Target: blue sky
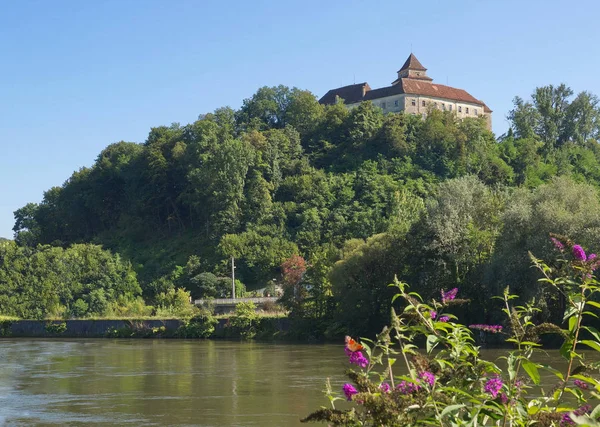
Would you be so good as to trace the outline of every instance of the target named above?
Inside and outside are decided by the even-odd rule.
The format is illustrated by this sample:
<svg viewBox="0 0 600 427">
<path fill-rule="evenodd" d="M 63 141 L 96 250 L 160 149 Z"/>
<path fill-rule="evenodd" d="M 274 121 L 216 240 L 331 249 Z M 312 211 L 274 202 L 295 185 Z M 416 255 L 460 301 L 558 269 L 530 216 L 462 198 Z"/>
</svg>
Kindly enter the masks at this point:
<svg viewBox="0 0 600 427">
<path fill-rule="evenodd" d="M 144 142 L 150 127 L 177 122 L 184 124 L 195 120 L 198 115 L 226 105 L 237 108 L 260 87 L 282 84 L 310 90 L 320 97 L 330 88 L 367 80 L 372 88 L 390 85 L 411 49 L 428 70 L 434 81 L 465 89 L 494 109 L 494 131 L 499 135 L 507 130 L 506 116 L 514 96 L 528 97 L 536 86 L 566 82 L 575 92 L 587 90 L 599 95 L 600 37 L 597 20 L 600 15 L 600 2 L 590 1 L 419 1 L 245 1 L 123 0 L 23 1 L 3 3 L 0 12 L 0 236 L 12 237 L 13 211 L 29 202 L 39 202 L 45 190 L 63 183 L 74 170 L 91 165 L 104 146 L 121 140 Z"/>
</svg>

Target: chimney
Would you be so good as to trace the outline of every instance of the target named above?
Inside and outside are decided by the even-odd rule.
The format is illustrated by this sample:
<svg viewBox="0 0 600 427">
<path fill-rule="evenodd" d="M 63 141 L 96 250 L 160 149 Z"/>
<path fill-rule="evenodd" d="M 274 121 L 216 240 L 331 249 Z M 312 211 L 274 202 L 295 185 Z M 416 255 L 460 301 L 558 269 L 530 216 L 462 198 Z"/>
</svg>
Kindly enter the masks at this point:
<svg viewBox="0 0 600 427">
<path fill-rule="evenodd" d="M 370 88 L 367 83 L 366 83 L 362 85 L 362 97 L 364 97 L 366 95 L 367 91 L 371 90 L 370 89 Z"/>
</svg>

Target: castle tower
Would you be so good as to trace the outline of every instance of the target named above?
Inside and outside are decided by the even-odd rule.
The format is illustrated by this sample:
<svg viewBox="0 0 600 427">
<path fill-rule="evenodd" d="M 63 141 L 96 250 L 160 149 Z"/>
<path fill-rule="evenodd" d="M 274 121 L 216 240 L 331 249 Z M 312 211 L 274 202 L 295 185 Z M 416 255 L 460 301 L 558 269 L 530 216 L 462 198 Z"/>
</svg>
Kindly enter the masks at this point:
<svg viewBox="0 0 600 427">
<path fill-rule="evenodd" d="M 427 70 L 420 62 L 412 52 L 407 59 L 402 67 L 397 71 L 398 77 L 391 85 L 395 85 L 401 82 L 401 79 L 406 78 L 420 80 L 426 82 L 431 82 L 433 79 L 427 76 L 426 72 Z"/>
</svg>

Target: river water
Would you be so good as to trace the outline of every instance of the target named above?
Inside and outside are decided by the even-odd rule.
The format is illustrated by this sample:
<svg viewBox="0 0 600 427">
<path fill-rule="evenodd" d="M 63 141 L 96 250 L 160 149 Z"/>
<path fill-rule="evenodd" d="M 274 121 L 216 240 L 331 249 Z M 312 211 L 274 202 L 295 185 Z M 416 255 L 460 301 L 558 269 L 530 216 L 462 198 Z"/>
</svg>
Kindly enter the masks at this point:
<svg viewBox="0 0 600 427">
<path fill-rule="evenodd" d="M 107 339 L 57 340 L 2 339 L 0 343 L 0 425 L 13 426 L 47 425 L 218 426 L 259 426 L 264 427 L 301 426 L 299 419 L 328 402 L 323 394 L 325 378 L 329 377 L 337 390 L 344 381 L 343 371 L 348 366 L 342 345 L 305 345 L 223 341 L 187 340 L 111 340 Z M 549 353 L 544 363 L 555 361 L 557 353 Z M 487 351 L 486 357 L 494 359 L 502 352 Z"/>
</svg>

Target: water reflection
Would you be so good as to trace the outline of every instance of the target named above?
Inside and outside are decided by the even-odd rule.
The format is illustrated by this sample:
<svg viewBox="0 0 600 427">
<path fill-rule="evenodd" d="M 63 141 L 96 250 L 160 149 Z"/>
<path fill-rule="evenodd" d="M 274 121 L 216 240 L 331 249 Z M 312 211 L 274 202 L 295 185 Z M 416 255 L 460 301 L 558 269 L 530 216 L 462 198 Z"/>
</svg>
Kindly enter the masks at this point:
<svg viewBox="0 0 600 427">
<path fill-rule="evenodd" d="M 343 372 L 347 366 L 341 345 L 301 345 L 189 340 L 3 340 L 0 349 L 0 424 L 13 426 L 57 425 L 242 426 L 300 426 L 299 419 L 327 402 L 322 393 L 325 377 L 330 376 L 334 387 L 339 388 L 344 381 Z M 539 357 L 538 361 L 565 370 L 555 351 Z M 493 360 L 504 354 L 505 350 L 484 350 L 484 357 Z M 542 371 L 544 383 L 552 386 L 557 378 L 547 371 Z"/>
<path fill-rule="evenodd" d="M 0 420 L 7 425 L 79 425 L 141 425 L 254 426 L 300 426 L 298 419 L 326 402 L 322 394 L 324 377 L 334 375 L 333 380 L 338 386 L 343 380 L 344 361 L 340 346 L 326 345 L 309 346 L 215 341 L 146 340 L 3 340 L 0 349 Z"/>
</svg>

